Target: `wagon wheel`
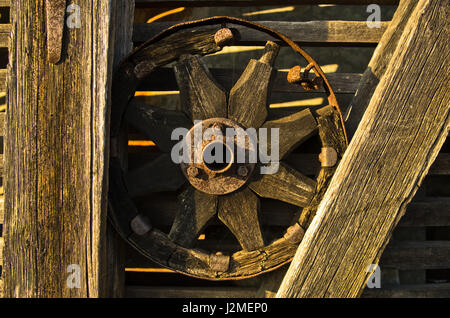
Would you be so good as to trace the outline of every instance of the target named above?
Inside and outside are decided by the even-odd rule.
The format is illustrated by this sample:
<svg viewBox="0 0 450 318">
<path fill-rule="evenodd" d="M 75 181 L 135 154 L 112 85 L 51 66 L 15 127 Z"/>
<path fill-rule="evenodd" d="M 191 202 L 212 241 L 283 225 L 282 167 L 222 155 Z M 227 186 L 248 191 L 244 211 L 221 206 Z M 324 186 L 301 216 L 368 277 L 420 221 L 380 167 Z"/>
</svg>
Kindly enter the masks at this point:
<svg viewBox="0 0 450 318">
<path fill-rule="evenodd" d="M 335 96 L 323 72 L 314 60 L 289 39 L 273 30 L 240 19 L 225 17 L 217 17 L 180 24 L 166 30 L 142 45 L 122 62 L 113 79 L 111 129 L 110 186 L 109 200 L 111 220 L 120 234 L 141 253 L 161 265 L 191 276 L 209 279 L 237 279 L 251 277 L 274 269 L 292 260 L 299 243 L 312 219 L 337 165 L 347 145 L 342 119 Z M 228 29 L 225 24 L 233 24 L 267 33 L 288 45 L 306 60 L 304 71 L 298 66 L 292 68 L 288 75 L 289 85 L 301 85 L 306 89 L 323 90 L 327 96 L 329 105 L 316 110 L 306 109 L 279 119 L 268 119 L 268 98 L 274 75 L 273 64 L 279 49 L 278 44 L 269 41 L 260 60 L 251 60 L 229 93 L 218 85 L 200 58 L 238 41 L 240 33 L 235 29 Z M 137 102 L 132 98 L 139 83 L 156 69 L 175 61 L 174 71 L 180 91 L 182 111 L 171 111 Z M 152 226 L 148 218 L 138 212 L 132 197 L 158 191 L 179 191 L 179 209 L 168 234 Z M 279 200 L 299 207 L 299 216 L 280 238 L 268 242 L 261 230 L 258 215 L 260 197 Z M 121 133 L 125 119 L 157 144 L 163 154 L 155 160 L 129 173 L 124 168 L 124 145 Z M 320 156 L 321 168 L 315 180 L 303 175 L 282 161 L 293 149 L 318 132 L 322 145 Z M 210 220 L 216 217 L 230 230 L 242 248 L 228 255 L 217 245 L 212 252 L 195 248 L 196 240 Z M 271 163 L 250 160 L 253 154 L 261 155 L 263 143 L 256 144 L 249 128 L 269 128 L 267 150 L 273 153 L 271 128 L 279 128 L 279 160 Z M 179 164 L 173 162 L 173 154 L 184 153 L 172 150 L 181 145 L 190 145 L 194 151 L 187 155 L 188 160 Z M 191 136 L 190 142 L 177 144 L 171 137 L 175 128 L 185 128 L 185 142 Z M 244 143 L 228 146 L 227 128 L 237 131 Z M 196 132 L 205 132 L 209 128 L 215 133 L 194 143 Z M 224 160 L 208 160 L 217 152 L 222 151 Z M 272 165 L 279 168 L 267 174 L 267 169 Z M 311 70 L 315 76 L 314 80 L 307 77 Z M 212 33 L 208 27 L 219 25 Z M 237 161 L 239 150 L 243 156 Z"/>
</svg>

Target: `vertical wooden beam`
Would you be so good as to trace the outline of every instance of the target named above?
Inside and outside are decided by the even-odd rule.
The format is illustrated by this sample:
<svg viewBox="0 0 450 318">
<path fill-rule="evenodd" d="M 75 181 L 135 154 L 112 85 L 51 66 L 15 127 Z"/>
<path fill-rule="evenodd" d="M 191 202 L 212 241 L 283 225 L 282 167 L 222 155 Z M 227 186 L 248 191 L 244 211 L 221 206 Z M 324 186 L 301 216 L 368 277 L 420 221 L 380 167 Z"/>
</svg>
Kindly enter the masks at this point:
<svg viewBox="0 0 450 318">
<path fill-rule="evenodd" d="M 55 66 L 47 62 L 45 14 L 44 0 L 25 0 L 11 2 L 11 40 L 7 81 L 7 129 L 5 139 L 5 158 L 7 167 L 5 171 L 5 297 L 97 297 L 103 294 L 102 272 L 105 265 L 104 239 L 106 226 L 107 172 L 105 165 L 109 156 L 108 129 L 108 106 L 113 48 L 110 37 L 111 19 L 111 1 L 79 0 L 81 28 L 65 29 L 62 61 Z M 72 282 L 71 287 L 67 283 L 68 279 Z M 81 283 L 77 287 L 77 277 Z"/>
<path fill-rule="evenodd" d="M 367 271 L 371 264 L 377 264 L 394 228 L 404 213 L 405 208 L 414 195 L 437 155 L 446 138 L 450 124 L 450 108 L 448 102 L 450 98 L 450 44 L 448 40 L 447 12 L 448 4 L 447 0 L 420 0 L 407 23 L 384 75 L 376 89 L 354 137 L 340 163 L 314 219 L 303 239 L 278 292 L 276 297 L 356 297 L 360 295 L 367 280 L 372 273 Z M 433 74 L 433 80 L 424 80 L 424 74 Z"/>
<path fill-rule="evenodd" d="M 108 222 L 106 234 L 107 248 L 107 261 L 106 297 L 125 297 L 125 242 L 115 230 L 110 222 Z M 133 48 L 132 38 L 134 14 L 134 0 L 122 0 L 120 1 L 114 1 L 113 16 L 113 24 L 117 26 L 112 33 L 114 40 L 114 48 L 113 71 L 117 69 L 119 64 L 123 58 L 131 52 Z M 123 139 L 122 147 L 127 147 L 127 135 Z M 124 158 L 124 168 L 126 168 L 126 158 Z M 123 134 L 127 134 L 126 130 Z"/>
</svg>

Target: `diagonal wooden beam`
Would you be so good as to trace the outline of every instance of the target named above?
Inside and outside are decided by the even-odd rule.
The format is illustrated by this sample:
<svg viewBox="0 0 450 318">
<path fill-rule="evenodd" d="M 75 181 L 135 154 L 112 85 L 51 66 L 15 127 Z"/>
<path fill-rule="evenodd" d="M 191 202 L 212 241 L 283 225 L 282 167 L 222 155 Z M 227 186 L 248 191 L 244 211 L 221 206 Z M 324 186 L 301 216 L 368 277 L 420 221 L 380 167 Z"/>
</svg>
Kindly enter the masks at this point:
<svg viewBox="0 0 450 318">
<path fill-rule="evenodd" d="M 331 181 L 330 185 L 278 291 L 277 297 L 359 297 L 371 273 L 367 270 L 371 264 L 377 264 L 392 232 L 428 171 L 446 138 L 450 124 L 449 90 L 450 80 L 450 47 L 446 16 L 448 4 L 446 0 L 420 0 L 407 22 L 384 75 L 377 87 L 359 126 Z M 427 73 L 436 75 L 433 81 L 424 81 L 422 76 Z"/>
</svg>

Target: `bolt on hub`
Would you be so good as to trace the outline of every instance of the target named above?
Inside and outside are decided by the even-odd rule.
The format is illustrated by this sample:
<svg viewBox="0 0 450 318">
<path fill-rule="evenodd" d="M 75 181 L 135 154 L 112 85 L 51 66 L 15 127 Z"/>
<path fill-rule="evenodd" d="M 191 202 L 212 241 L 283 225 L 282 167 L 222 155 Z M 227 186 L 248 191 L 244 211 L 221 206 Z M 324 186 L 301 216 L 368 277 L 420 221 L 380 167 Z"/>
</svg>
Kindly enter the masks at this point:
<svg viewBox="0 0 450 318">
<path fill-rule="evenodd" d="M 197 189 L 205 193 L 217 195 L 222 195 L 230 193 L 242 187 L 252 175 L 256 162 L 251 162 L 252 154 L 256 152 L 256 141 L 252 140 L 243 127 L 230 119 L 222 118 L 211 118 L 197 123 L 191 129 L 185 137 L 185 141 L 190 149 L 189 162 L 184 162 L 180 164 L 182 171 L 191 184 Z"/>
</svg>

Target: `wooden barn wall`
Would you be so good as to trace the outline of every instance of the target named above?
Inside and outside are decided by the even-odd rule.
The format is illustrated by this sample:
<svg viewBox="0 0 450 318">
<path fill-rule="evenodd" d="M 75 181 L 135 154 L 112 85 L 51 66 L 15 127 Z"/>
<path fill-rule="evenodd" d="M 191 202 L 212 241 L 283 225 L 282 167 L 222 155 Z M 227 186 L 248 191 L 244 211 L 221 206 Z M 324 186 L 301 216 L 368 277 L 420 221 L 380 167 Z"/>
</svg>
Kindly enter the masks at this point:
<svg viewBox="0 0 450 318">
<path fill-rule="evenodd" d="M 196 1 L 160 1 L 136 0 L 135 23 L 133 38 L 136 45 L 173 23 L 220 15 L 234 16 L 264 23 L 291 37 L 302 45 L 321 65 L 329 78 L 344 112 L 356 90 L 358 82 L 384 29 L 391 19 L 396 7 L 394 0 L 364 1 L 335 0 L 336 5 L 298 5 L 292 4 L 274 5 L 275 1 L 262 1 L 266 6 L 257 5 L 247 6 L 257 1 Z M 366 289 L 363 297 L 415 297 L 450 296 L 450 195 L 450 144 L 448 139 L 424 182 L 397 228 L 381 259 L 381 289 Z M 160 267 L 127 247 L 125 284 L 127 297 L 248 297 L 271 295 L 271 289 L 264 290 L 265 283 L 270 279 L 282 275 L 285 268 L 250 279 L 234 281 L 213 282 L 191 278 Z M 244 34 L 240 45 L 228 48 L 222 52 L 205 58 L 206 63 L 221 84 L 229 88 L 251 58 L 258 58 L 266 38 L 250 33 Z M 309 93 L 287 86 L 281 80 L 275 82 L 271 100 L 271 110 L 274 116 L 281 116 L 298 110 L 305 106 L 322 106 L 326 103 L 323 94 Z M 161 69 L 157 77 L 165 81 L 146 81 L 136 94 L 137 98 L 154 105 L 174 109 L 179 108 L 179 96 L 173 74 L 170 69 Z M 5 74 L 8 61 L 9 17 L 8 0 L 0 0 L 0 132 L 3 132 L 5 110 Z M 169 226 L 175 208 L 172 194 L 165 193 L 139 199 L 139 209 L 144 213 L 151 214 L 160 213 L 156 220 L 163 226 Z M 131 131 L 129 141 L 129 159 L 130 171 L 158 155 L 152 142 L 135 131 Z M 304 145 L 288 158 L 288 162 L 305 174 L 313 174 L 317 147 L 312 142 Z M 366 5 L 341 5 L 346 4 L 364 4 L 373 2 L 382 4 L 381 9 L 383 23 L 380 29 L 368 29 L 365 24 L 367 16 Z M 286 48 L 282 48 L 276 63 L 281 78 L 289 68 L 299 63 L 294 54 Z M 0 296 L 2 288 L 2 259 L 3 187 L 0 187 Z M 3 171 L 3 138 L 0 138 L 0 171 Z M 271 226 L 283 226 L 286 221 L 277 217 Z M 267 214 L 268 218 L 279 212 L 268 209 Z M 320 21 L 312 24 L 305 21 Z"/>
</svg>

